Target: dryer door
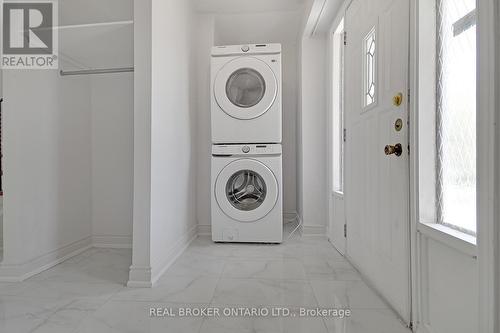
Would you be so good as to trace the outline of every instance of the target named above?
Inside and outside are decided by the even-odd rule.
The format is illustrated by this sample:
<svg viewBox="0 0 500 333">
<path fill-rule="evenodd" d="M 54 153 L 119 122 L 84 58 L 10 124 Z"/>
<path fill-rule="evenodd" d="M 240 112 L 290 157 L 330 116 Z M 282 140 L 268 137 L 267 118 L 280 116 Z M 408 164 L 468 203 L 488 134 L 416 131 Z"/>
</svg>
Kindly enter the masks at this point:
<svg viewBox="0 0 500 333">
<path fill-rule="evenodd" d="M 253 222 L 264 218 L 275 207 L 279 193 L 277 180 L 272 171 L 266 166 L 257 160 L 249 159 L 242 159 L 233 162 L 226 166 L 220 173 L 217 178 L 215 186 L 215 196 L 218 204 L 222 211 L 232 219 L 243 222 Z"/>
<path fill-rule="evenodd" d="M 271 68 L 264 62 L 254 57 L 240 57 L 229 62 L 220 70 L 215 79 L 214 86 L 214 92 L 217 103 L 224 112 L 233 118 L 245 120 L 253 119 L 259 117 L 268 111 L 274 103 L 276 99 L 278 91 L 278 83 L 275 75 Z"/>
</svg>

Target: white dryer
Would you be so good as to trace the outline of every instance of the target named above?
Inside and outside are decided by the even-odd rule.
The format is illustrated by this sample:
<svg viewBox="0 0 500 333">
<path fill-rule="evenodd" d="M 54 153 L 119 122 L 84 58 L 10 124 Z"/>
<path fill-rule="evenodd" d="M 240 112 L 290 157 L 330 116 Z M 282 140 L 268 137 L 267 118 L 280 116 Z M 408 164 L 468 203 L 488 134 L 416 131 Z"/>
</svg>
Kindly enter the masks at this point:
<svg viewBox="0 0 500 333">
<path fill-rule="evenodd" d="M 213 192 L 211 206 L 212 234 L 213 241 L 218 242 L 282 243 L 283 237 L 282 186 L 282 149 L 280 144 L 258 145 L 213 145 L 212 150 L 212 174 L 211 183 Z"/>
<path fill-rule="evenodd" d="M 216 46 L 212 48 L 211 67 L 211 103 L 212 143 L 217 144 L 240 143 L 282 143 L 282 109 L 281 44 L 256 44 L 251 45 Z"/>
</svg>

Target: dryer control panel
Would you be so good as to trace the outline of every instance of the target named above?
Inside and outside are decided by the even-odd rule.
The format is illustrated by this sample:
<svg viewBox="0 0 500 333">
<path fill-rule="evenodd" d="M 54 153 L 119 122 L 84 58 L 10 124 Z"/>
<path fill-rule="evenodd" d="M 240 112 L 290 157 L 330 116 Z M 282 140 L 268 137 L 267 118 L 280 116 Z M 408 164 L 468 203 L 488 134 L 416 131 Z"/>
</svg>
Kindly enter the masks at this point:
<svg viewBox="0 0 500 333">
<path fill-rule="evenodd" d="M 212 156 L 234 156 L 257 155 L 282 155 L 282 148 L 281 144 L 237 144 L 233 145 L 212 145 Z"/>
<path fill-rule="evenodd" d="M 268 43 L 266 44 L 254 44 L 236 45 L 214 46 L 212 49 L 212 57 L 229 56 L 263 54 L 277 54 L 281 53 L 281 44 L 275 43 Z"/>
</svg>

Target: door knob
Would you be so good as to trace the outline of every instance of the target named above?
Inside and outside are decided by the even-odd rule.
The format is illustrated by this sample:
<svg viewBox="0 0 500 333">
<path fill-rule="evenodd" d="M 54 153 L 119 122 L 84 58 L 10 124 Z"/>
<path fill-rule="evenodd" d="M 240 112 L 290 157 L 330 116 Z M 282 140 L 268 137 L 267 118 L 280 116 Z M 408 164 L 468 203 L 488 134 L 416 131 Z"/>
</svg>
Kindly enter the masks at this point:
<svg viewBox="0 0 500 333">
<path fill-rule="evenodd" d="M 403 152 L 402 145 L 399 143 L 395 145 L 387 145 L 384 150 L 386 155 L 392 155 L 401 156 Z"/>
</svg>

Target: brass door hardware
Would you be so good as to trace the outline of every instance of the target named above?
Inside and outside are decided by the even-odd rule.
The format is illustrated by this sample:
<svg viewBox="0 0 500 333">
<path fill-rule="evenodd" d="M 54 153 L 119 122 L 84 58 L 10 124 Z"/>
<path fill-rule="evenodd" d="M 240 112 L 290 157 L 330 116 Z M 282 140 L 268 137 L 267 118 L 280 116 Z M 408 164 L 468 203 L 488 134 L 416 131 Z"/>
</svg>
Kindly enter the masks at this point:
<svg viewBox="0 0 500 333">
<path fill-rule="evenodd" d="M 397 94 L 393 97 L 393 102 L 394 106 L 396 106 L 398 107 L 402 105 L 403 99 L 403 95 L 401 92 Z"/>
<path fill-rule="evenodd" d="M 395 129 L 397 132 L 401 131 L 403 127 L 403 123 L 402 119 L 397 119 L 395 123 Z"/>
<path fill-rule="evenodd" d="M 402 145 L 399 143 L 395 145 L 387 145 L 384 150 L 385 154 L 389 156 L 390 155 L 401 156 L 403 152 Z"/>
</svg>

